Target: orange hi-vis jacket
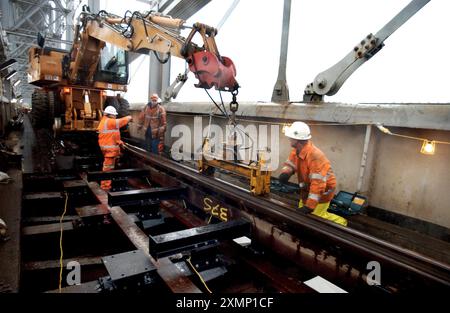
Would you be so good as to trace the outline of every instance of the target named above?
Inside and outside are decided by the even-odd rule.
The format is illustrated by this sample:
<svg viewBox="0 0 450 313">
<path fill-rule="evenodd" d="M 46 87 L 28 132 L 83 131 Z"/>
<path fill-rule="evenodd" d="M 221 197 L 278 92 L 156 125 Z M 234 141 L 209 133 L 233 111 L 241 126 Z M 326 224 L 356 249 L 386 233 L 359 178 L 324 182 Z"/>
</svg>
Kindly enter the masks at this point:
<svg viewBox="0 0 450 313">
<path fill-rule="evenodd" d="M 304 205 L 312 209 L 315 209 L 318 203 L 325 203 L 330 202 L 333 198 L 336 186 L 336 179 L 331 167 L 330 163 L 323 152 L 315 146 L 309 141 L 301 150 L 299 155 L 294 147 L 292 150 L 288 159 L 283 165 L 282 172 L 291 175 L 297 171 L 299 186 L 308 192 L 301 193 Z"/>
<path fill-rule="evenodd" d="M 138 120 L 139 120 L 139 124 L 143 125 L 146 130 L 149 126 L 151 128 L 152 138 L 157 139 L 163 139 L 166 129 L 166 112 L 164 107 L 158 104 L 156 107 L 152 108 L 150 106 L 146 105 L 144 109 L 140 113 Z"/>
<path fill-rule="evenodd" d="M 98 138 L 98 142 L 104 156 L 107 157 L 117 157 L 120 153 L 120 145 L 121 141 L 120 132 L 120 128 L 128 124 L 131 119 L 129 116 L 118 119 L 110 118 L 103 116 L 98 126 L 97 130 L 99 134 Z"/>
</svg>

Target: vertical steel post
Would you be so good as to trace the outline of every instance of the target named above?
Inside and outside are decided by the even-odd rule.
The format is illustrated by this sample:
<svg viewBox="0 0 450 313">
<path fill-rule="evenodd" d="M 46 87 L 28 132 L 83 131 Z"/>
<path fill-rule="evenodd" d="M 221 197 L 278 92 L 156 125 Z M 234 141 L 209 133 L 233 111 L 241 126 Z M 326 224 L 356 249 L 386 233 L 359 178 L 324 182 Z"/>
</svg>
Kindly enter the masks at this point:
<svg viewBox="0 0 450 313">
<path fill-rule="evenodd" d="M 274 87 L 271 102 L 289 102 L 289 91 L 286 78 L 287 52 L 288 53 L 289 28 L 290 22 L 291 0 L 284 0 L 282 31 L 279 66 L 278 77 L 276 83 Z"/>
</svg>

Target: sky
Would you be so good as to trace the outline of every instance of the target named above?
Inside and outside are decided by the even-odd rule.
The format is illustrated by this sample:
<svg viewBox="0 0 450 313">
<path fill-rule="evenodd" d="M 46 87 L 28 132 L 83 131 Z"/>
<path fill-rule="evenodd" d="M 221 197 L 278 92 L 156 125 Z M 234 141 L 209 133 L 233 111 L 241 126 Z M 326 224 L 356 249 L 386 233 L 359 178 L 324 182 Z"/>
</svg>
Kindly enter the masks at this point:
<svg viewBox="0 0 450 313">
<path fill-rule="evenodd" d="M 446 74 L 450 72 L 450 60 L 448 53 L 450 46 L 446 30 L 450 30 L 450 0 L 433 0 L 428 4 L 385 41 L 385 47 L 376 55 L 357 70 L 345 83 L 337 94 L 325 99 L 331 102 L 359 103 L 414 102 L 450 103 L 449 81 Z M 315 76 L 338 62 L 360 41 L 369 33 L 375 33 L 411 1 L 407 0 L 292 0 L 287 70 L 287 77 L 291 101 L 301 101 L 305 86 L 314 80 Z M 241 86 L 238 101 L 269 101 L 277 78 L 281 36 L 283 0 L 241 0 L 215 38 L 221 55 L 231 57 L 237 69 L 237 80 Z M 131 80 L 126 97 L 132 102 L 145 102 L 147 97 L 148 75 L 148 56 L 142 56 L 130 65 Z M 233 0 L 214 0 L 187 21 L 187 25 L 199 21 L 216 27 Z M 176 101 L 210 101 L 204 90 L 195 88 L 196 78 L 190 72 L 189 79 L 177 97 Z M 101 7 L 122 16 L 125 10 L 146 10 L 149 6 L 139 1 L 101 0 Z M 184 70 L 184 59 L 171 58 L 171 81 Z M 218 99 L 218 93 L 213 91 L 213 97 Z"/>
</svg>

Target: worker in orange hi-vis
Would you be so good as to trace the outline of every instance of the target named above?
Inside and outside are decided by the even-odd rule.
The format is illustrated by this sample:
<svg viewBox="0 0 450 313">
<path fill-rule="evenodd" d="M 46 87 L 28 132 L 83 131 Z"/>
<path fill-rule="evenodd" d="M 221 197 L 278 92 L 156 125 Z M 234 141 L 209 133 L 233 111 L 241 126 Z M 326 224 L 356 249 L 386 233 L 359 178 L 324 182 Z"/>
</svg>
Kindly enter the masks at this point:
<svg viewBox="0 0 450 313">
<path fill-rule="evenodd" d="M 156 154 L 162 154 L 164 147 L 164 142 L 165 132 L 167 127 L 166 114 L 165 108 L 161 104 L 161 100 L 158 95 L 155 93 L 151 95 L 150 100 L 140 113 L 138 120 L 139 120 L 138 128 L 139 130 L 144 129 L 145 131 L 145 149 L 150 152 Z"/>
<path fill-rule="evenodd" d="M 101 120 L 97 129 L 99 135 L 98 138 L 99 145 L 104 157 L 103 167 L 103 171 L 109 171 L 114 169 L 116 160 L 120 154 L 120 147 L 123 143 L 120 136 L 120 128 L 126 126 L 132 119 L 131 115 L 119 119 L 115 118 L 118 114 L 116 110 L 113 106 L 107 106 L 104 111 L 104 115 Z M 101 189 L 107 190 L 111 188 L 111 180 L 101 181 Z"/>
<path fill-rule="evenodd" d="M 300 191 L 299 211 L 306 213 L 310 213 L 347 227 L 347 220 L 339 215 L 333 214 L 327 211 L 335 193 L 336 183 L 336 178 L 331 167 L 330 162 L 322 151 L 312 144 L 309 126 L 303 122 L 295 122 L 285 130 L 285 135 L 289 137 L 290 143 L 293 148 L 286 162 L 284 164 L 279 179 L 281 183 L 286 183 L 295 172 L 297 172 Z"/>
</svg>

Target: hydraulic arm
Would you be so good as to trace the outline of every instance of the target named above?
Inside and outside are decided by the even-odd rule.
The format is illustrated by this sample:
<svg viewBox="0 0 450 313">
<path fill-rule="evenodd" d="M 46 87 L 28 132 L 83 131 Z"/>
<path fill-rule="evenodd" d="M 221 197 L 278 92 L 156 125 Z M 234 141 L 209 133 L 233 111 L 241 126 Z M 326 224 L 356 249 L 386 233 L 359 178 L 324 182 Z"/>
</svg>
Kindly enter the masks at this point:
<svg viewBox="0 0 450 313">
<path fill-rule="evenodd" d="M 347 79 L 363 64 L 378 52 L 384 45 L 384 41 L 411 17 L 427 4 L 431 0 L 413 0 L 404 8 L 381 29 L 375 35 L 369 34 L 357 45 L 340 61 L 325 71 L 317 75 L 312 83 L 307 85 L 304 92 L 304 101 L 322 101 L 324 96 L 331 96 L 337 93 Z"/>
<path fill-rule="evenodd" d="M 184 20 L 176 19 L 153 12 L 145 14 L 136 11 L 129 16 L 122 17 L 102 11 L 96 14 L 85 11 L 80 15 L 76 31 L 74 44 L 70 56 L 70 60 L 66 60 L 66 74 L 70 81 L 85 84 L 89 84 L 93 82 L 100 56 L 106 42 L 124 50 L 145 54 L 153 52 L 161 63 L 165 63 L 172 55 L 186 60 L 190 69 L 199 80 L 197 87 L 208 89 L 212 87 L 224 91 L 235 91 L 239 86 L 235 79 L 236 71 L 234 64 L 229 58 L 220 55 L 215 42 L 216 29 L 204 24 L 196 23 L 192 26 L 186 26 Z M 191 41 L 196 33 L 200 33 L 204 46 L 200 47 Z M 191 27 L 191 31 L 187 39 L 179 35 L 180 30 Z M 160 53 L 166 56 L 160 58 Z"/>
</svg>

